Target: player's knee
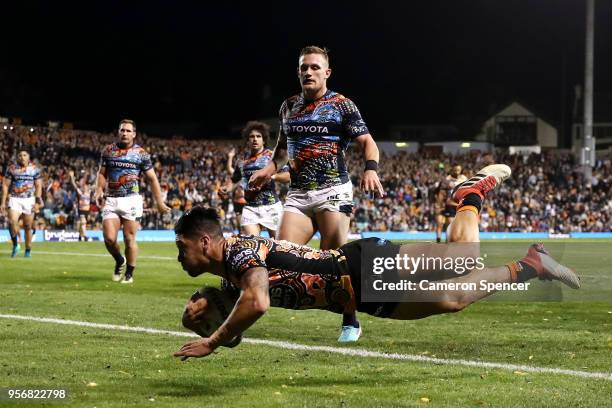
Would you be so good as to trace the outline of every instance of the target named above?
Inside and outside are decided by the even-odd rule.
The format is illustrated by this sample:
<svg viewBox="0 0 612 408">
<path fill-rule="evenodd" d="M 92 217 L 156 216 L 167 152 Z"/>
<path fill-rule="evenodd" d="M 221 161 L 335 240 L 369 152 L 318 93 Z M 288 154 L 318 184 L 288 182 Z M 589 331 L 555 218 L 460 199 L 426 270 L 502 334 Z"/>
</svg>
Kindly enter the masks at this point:
<svg viewBox="0 0 612 408">
<path fill-rule="evenodd" d="M 124 238 L 125 240 L 125 244 L 127 248 L 131 248 L 134 249 L 138 248 L 138 246 L 135 236 L 127 236 L 127 234 Z"/>
</svg>

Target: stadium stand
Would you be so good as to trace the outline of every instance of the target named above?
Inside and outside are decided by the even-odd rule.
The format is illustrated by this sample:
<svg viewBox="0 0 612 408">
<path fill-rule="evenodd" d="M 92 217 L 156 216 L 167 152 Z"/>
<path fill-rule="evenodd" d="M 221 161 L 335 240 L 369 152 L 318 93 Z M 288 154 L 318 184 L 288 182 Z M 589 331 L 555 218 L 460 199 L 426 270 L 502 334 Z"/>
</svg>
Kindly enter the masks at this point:
<svg viewBox="0 0 612 408">
<path fill-rule="evenodd" d="M 370 200 L 356 188 L 355 193 L 356 208 L 351 232 L 378 231 L 431 231 L 434 227 L 434 211 L 433 198 L 435 190 L 451 165 L 461 164 L 468 178 L 475 169 L 493 160 L 509 164 L 513 170 L 513 176 L 484 208 L 481 217 L 481 231 L 566 233 L 573 232 L 606 232 L 612 230 L 612 162 L 610 156 L 601 157 L 594 168 L 591 187 L 587 187 L 579 167 L 570 153 L 550 151 L 529 156 L 472 152 L 460 155 L 434 155 L 399 152 L 393 155 L 381 155 L 379 174 L 387 195 L 381 199 Z M 89 131 L 17 126 L 0 130 L 0 179 L 13 158 L 17 146 L 28 146 L 35 162 L 41 165 L 44 185 L 44 206 L 36 220 L 37 229 L 75 229 L 77 219 L 76 193 L 70 185 L 68 170 L 74 169 L 78 184 L 94 185 L 100 152 L 103 146 L 116 140 L 116 135 Z M 223 208 L 227 229 L 235 229 L 236 223 L 231 199 L 217 194 L 228 176 L 225 168 L 227 153 L 238 141 L 187 140 L 182 138 L 162 139 L 140 134 L 136 142 L 150 151 L 167 203 L 173 210 L 163 217 L 153 210 L 152 196 L 145 182 L 140 185 L 145 197 L 145 215 L 141 221 L 143 229 L 171 229 L 180 216 L 195 204 L 206 204 Z M 354 185 L 358 186 L 363 167 L 360 153 L 350 149 L 347 158 Z M 101 229 L 100 211 L 94 204 L 88 220 L 90 229 Z M 7 219 L 0 216 L 0 228 L 7 228 Z"/>
</svg>

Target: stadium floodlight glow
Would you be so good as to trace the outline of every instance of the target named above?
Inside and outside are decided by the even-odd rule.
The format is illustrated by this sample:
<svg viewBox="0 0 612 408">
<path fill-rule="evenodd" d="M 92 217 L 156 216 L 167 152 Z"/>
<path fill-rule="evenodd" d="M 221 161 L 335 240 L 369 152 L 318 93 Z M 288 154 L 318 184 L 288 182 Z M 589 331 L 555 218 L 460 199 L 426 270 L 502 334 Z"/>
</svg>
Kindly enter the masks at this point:
<svg viewBox="0 0 612 408">
<path fill-rule="evenodd" d="M 404 148 L 409 146 L 409 144 L 405 142 L 397 142 L 396 141 L 395 146 L 399 148 Z"/>
<path fill-rule="evenodd" d="M 13 130 L 15 128 L 12 126 L 11 125 L 10 130 Z"/>
<path fill-rule="evenodd" d="M 3 125 L 3 129 L 6 130 L 9 128 L 5 125 L 4 127 Z"/>
<path fill-rule="evenodd" d="M 34 132 L 34 128 L 30 128 L 30 132 Z"/>
<path fill-rule="evenodd" d="M 469 148 L 471 147 L 471 143 L 469 142 L 463 142 L 462 144 L 461 142 L 461 147 L 464 148 Z"/>
</svg>

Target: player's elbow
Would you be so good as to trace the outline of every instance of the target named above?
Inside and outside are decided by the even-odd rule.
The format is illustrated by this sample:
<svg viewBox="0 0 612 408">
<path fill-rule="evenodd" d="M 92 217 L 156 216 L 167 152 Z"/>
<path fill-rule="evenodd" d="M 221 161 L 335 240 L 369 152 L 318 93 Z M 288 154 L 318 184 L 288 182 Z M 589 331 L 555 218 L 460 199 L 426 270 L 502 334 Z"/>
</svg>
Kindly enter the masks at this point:
<svg viewBox="0 0 612 408">
<path fill-rule="evenodd" d="M 262 297 L 264 296 L 253 299 L 253 300 L 251 304 L 251 310 L 255 313 L 260 317 L 264 315 L 268 310 L 270 306 L 270 302 L 269 297 Z"/>
</svg>

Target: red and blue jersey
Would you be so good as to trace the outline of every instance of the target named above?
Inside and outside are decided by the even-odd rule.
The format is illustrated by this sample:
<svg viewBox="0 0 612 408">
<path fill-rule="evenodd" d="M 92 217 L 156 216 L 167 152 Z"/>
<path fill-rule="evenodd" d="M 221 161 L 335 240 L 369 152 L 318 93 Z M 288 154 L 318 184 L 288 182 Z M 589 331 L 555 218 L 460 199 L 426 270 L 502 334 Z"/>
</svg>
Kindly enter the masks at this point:
<svg viewBox="0 0 612 408">
<path fill-rule="evenodd" d="M 263 149 L 260 153 L 253 155 L 246 153 L 237 163 L 231 180 L 235 183 L 239 182 L 245 192 L 246 205 L 251 206 L 258 206 L 275 204 L 279 199 L 276 190 L 275 184 L 272 180 L 258 191 L 249 191 L 248 186 L 249 180 L 252 174 L 263 168 L 272 160 L 273 152 L 269 149 Z"/>
<path fill-rule="evenodd" d="M 35 164 L 31 163 L 24 167 L 13 164 L 8 167 L 4 176 L 10 181 L 9 192 L 10 197 L 23 198 L 29 198 L 35 196 L 35 181 L 40 178 L 40 169 Z"/>
<path fill-rule="evenodd" d="M 150 155 L 143 148 L 136 144 L 124 149 L 114 143 L 105 147 L 101 155 L 101 166 L 105 168 L 104 176 L 107 178 L 107 196 L 114 197 L 124 197 L 132 195 L 139 194 L 139 179 L 141 173 L 147 171 L 153 167 Z"/>
<path fill-rule="evenodd" d="M 294 96 L 284 101 L 280 110 L 281 137 L 286 137 L 291 175 L 291 189 L 298 190 L 315 190 L 343 184 L 349 181 L 349 176 L 346 165 L 345 152 L 351 140 L 359 136 L 370 133 L 356 105 L 349 99 L 338 93 L 328 90 L 323 97 L 315 101 L 305 100 L 302 94 Z"/>
</svg>

